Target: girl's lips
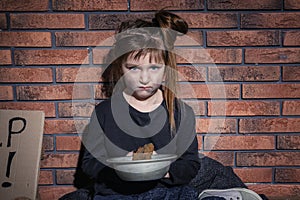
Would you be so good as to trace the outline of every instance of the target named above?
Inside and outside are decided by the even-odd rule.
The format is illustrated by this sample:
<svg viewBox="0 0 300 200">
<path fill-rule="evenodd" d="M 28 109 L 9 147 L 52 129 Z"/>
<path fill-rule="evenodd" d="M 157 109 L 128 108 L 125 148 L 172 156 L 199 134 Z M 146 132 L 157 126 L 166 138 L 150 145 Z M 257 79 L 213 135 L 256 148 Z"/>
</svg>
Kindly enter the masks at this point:
<svg viewBox="0 0 300 200">
<path fill-rule="evenodd" d="M 153 88 L 149 86 L 144 87 L 142 86 L 137 88 L 144 90 L 149 90 Z"/>
</svg>

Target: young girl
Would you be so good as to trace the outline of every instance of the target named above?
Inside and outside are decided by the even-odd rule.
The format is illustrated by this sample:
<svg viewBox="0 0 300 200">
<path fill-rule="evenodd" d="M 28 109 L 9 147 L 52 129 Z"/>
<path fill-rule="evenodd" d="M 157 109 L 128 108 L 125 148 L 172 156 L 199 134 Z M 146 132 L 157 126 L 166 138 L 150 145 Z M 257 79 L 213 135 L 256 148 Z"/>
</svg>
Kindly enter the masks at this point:
<svg viewBox="0 0 300 200">
<path fill-rule="evenodd" d="M 95 200 L 106 199 L 197 199 L 197 193 L 187 184 L 197 175 L 200 165 L 198 154 L 198 144 L 195 129 L 195 117 L 192 109 L 176 97 L 176 84 L 177 78 L 176 57 L 173 51 L 176 36 L 187 33 L 188 25 L 183 19 L 172 13 L 165 11 L 158 11 L 152 21 L 137 20 L 124 22 L 120 25 L 114 46 L 108 56 L 110 65 L 103 75 L 104 79 L 109 81 L 109 85 L 104 87 L 104 91 L 110 98 L 97 105 L 92 115 L 88 132 L 83 141 L 86 149 L 82 162 L 82 168 L 84 172 L 94 179 Z M 156 153 L 173 153 L 179 157 L 171 164 L 168 172 L 164 177 L 158 180 L 142 181 L 123 181 L 106 162 L 107 158 L 132 155 L 133 151 L 148 143 L 153 143 Z"/>
</svg>

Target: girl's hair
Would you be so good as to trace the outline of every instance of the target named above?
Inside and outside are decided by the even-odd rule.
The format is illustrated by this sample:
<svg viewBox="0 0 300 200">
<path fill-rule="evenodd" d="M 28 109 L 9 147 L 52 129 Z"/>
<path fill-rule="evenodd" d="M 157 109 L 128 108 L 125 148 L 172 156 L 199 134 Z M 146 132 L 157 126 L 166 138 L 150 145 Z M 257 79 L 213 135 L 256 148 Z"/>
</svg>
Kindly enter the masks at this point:
<svg viewBox="0 0 300 200">
<path fill-rule="evenodd" d="M 105 84 L 102 90 L 107 97 L 110 97 L 114 91 L 118 91 L 117 83 L 122 76 L 123 75 L 121 67 L 122 65 L 128 58 L 130 56 L 138 60 L 140 57 L 150 53 L 150 59 L 156 61 L 156 62 L 163 61 L 166 66 L 165 77 L 164 98 L 166 102 L 169 118 L 170 125 L 172 132 L 176 129 L 174 114 L 174 110 L 176 105 L 175 98 L 176 93 L 177 71 L 176 56 L 173 52 L 174 45 L 177 35 L 181 35 L 186 34 L 188 30 L 188 26 L 185 20 L 175 14 L 169 12 L 164 10 L 161 10 L 155 13 L 155 17 L 150 21 L 138 19 L 134 21 L 130 21 L 122 22 L 118 28 L 113 47 L 108 54 L 106 58 L 106 63 L 110 63 L 106 70 L 104 72 L 102 76 L 103 80 L 108 84 Z"/>
</svg>

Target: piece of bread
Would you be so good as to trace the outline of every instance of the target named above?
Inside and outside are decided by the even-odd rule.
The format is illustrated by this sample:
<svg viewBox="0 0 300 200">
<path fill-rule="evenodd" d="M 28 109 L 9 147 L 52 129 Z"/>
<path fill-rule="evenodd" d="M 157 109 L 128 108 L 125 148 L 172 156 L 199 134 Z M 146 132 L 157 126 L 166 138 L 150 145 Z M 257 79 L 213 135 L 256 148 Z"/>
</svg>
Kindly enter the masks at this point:
<svg viewBox="0 0 300 200">
<path fill-rule="evenodd" d="M 144 160 L 151 159 L 154 149 L 154 145 L 152 143 L 148 143 L 143 146 L 138 148 L 134 153 L 133 151 L 133 155 L 132 160 Z"/>
</svg>

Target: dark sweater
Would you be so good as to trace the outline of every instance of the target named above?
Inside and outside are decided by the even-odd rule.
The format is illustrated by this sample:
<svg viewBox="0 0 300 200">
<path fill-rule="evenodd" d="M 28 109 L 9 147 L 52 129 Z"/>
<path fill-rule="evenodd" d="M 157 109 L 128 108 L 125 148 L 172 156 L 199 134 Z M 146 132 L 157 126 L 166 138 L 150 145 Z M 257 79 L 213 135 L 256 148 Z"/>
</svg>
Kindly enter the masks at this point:
<svg viewBox="0 0 300 200">
<path fill-rule="evenodd" d="M 195 117 L 192 109 L 184 103 L 179 101 L 175 110 L 175 121 L 177 129 L 176 133 L 174 133 L 175 137 L 171 134 L 165 100 L 157 109 L 149 113 L 140 112 L 129 105 L 121 94 L 119 94 L 110 99 L 104 101 L 97 105 L 92 115 L 87 134 L 84 135 L 83 142 L 87 150 L 83 153 L 82 168 L 85 173 L 95 180 L 95 194 L 105 195 L 116 194 L 136 194 L 144 192 L 157 187 L 169 187 L 188 184 L 196 175 L 200 166 L 198 155 L 198 144 L 195 132 Z M 179 158 L 170 165 L 169 173 L 171 178 L 163 178 L 159 180 L 147 181 L 139 182 L 125 181 L 119 178 L 113 169 L 107 166 L 106 159 L 111 157 L 124 156 L 129 152 L 135 150 L 139 147 L 151 142 L 154 144 L 156 153 L 173 153 L 177 154 Z"/>
</svg>

